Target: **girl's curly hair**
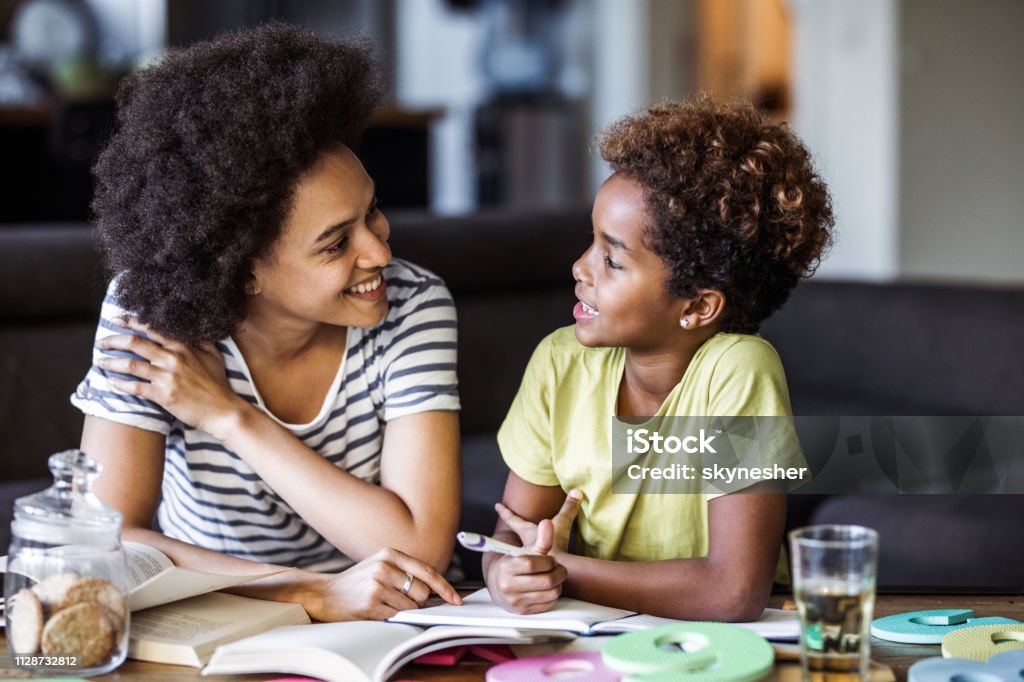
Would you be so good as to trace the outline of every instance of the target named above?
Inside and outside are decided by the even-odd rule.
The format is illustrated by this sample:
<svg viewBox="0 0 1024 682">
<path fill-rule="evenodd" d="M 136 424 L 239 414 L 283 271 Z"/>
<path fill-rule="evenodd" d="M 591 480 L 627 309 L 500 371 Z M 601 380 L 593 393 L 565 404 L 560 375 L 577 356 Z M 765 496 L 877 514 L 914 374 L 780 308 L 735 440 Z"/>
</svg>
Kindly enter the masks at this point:
<svg viewBox="0 0 1024 682">
<path fill-rule="evenodd" d="M 688 102 L 656 105 L 642 114 L 617 121 L 600 137 L 600 154 L 614 170 L 639 183 L 645 190 L 650 222 L 647 229 L 650 246 L 669 267 L 668 292 L 677 297 L 692 297 L 701 288 L 721 290 L 727 297 L 723 331 L 755 333 L 762 322 L 783 305 L 801 277 L 812 275 L 824 251 L 830 246 L 834 224 L 831 202 L 825 183 L 813 169 L 809 152 L 785 125 L 769 122 L 748 103 L 723 103 L 704 95 Z"/>
<path fill-rule="evenodd" d="M 92 206 L 108 271 L 118 276 L 117 294 L 119 303 L 157 331 L 188 343 L 221 339 L 234 332 L 247 314 L 246 282 L 251 276 L 253 261 L 268 254 L 282 230 L 298 180 L 326 150 L 354 144 L 381 97 L 376 68 L 369 46 L 362 42 L 330 42 L 290 25 L 274 23 L 238 31 L 169 54 L 156 64 L 126 79 L 118 93 L 118 116 L 114 132 L 95 167 L 96 191 Z"/>
</svg>

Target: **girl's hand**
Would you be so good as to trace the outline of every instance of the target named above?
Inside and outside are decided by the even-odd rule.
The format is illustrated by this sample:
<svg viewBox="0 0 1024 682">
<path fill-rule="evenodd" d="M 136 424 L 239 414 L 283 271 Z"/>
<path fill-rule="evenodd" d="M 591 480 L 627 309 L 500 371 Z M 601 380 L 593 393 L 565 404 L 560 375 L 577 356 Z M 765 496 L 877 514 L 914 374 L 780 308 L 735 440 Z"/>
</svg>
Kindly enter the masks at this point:
<svg viewBox="0 0 1024 682">
<path fill-rule="evenodd" d="M 120 391 L 155 402 L 181 421 L 206 432 L 221 441 L 227 439 L 224 432 L 233 417 L 249 405 L 230 389 L 222 356 L 212 342 L 192 346 L 172 340 L 143 325 L 133 318 L 117 318 L 115 322 L 145 335 L 121 334 L 105 337 L 97 345 L 102 350 L 117 350 L 132 353 L 144 359 L 103 355 L 96 364 L 104 370 L 132 376 L 138 380 L 108 377 L 109 384 Z"/>
<path fill-rule="evenodd" d="M 558 513 L 548 521 L 552 526 L 552 543 L 549 548 L 538 553 L 556 556 L 561 553 L 567 552 L 573 524 L 578 514 L 583 495 L 581 491 L 574 488 L 568 494 Z M 504 523 L 520 538 L 520 544 L 524 547 L 536 546 L 538 542 L 538 525 L 519 516 L 499 501 L 494 507 Z"/>
<path fill-rule="evenodd" d="M 568 575 L 567 570 L 557 561 L 556 554 L 567 551 L 571 528 L 579 509 L 582 494 L 575 489 L 570 492 L 558 513 L 551 519 L 544 519 L 535 524 L 519 516 L 500 503 L 495 506 L 503 522 L 519 536 L 522 546 L 531 548 L 535 554 L 518 556 L 502 556 L 489 564 L 486 580 L 493 600 L 506 610 L 521 614 L 529 614 L 547 611 L 556 604 Z"/>
<path fill-rule="evenodd" d="M 435 568 L 398 550 L 386 548 L 341 573 L 333 575 L 326 575 L 314 603 L 305 607 L 313 619 L 324 621 L 360 620 L 385 620 L 399 611 L 423 607 L 431 593 L 436 593 L 451 605 L 462 605 L 461 597 Z"/>
</svg>

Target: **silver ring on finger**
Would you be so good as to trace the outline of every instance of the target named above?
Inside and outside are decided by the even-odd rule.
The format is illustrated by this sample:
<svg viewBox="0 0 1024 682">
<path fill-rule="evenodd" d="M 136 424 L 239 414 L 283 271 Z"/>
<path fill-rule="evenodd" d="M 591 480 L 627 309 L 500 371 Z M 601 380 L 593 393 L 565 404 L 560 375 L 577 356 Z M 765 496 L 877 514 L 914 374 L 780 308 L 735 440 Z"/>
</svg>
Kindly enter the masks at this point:
<svg viewBox="0 0 1024 682">
<path fill-rule="evenodd" d="M 413 584 L 414 579 L 413 575 L 407 572 L 406 574 L 406 579 L 401 588 L 401 592 L 407 596 Z"/>
</svg>

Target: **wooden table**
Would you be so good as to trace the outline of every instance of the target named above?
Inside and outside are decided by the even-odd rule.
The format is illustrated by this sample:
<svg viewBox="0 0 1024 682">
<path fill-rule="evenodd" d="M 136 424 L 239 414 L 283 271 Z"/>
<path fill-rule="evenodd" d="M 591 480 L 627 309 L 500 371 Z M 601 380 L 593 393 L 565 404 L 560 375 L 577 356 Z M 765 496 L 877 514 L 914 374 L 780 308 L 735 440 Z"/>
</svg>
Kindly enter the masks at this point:
<svg viewBox="0 0 1024 682">
<path fill-rule="evenodd" d="M 971 608 L 980 616 L 1004 616 L 1024 621 L 1024 595 L 998 596 L 974 595 L 880 595 L 876 598 L 875 617 L 910 611 L 947 608 Z M 116 672 L 95 679 L 109 682 L 144 680 L 158 682 L 244 682 L 268 680 L 285 676 L 280 674 L 249 676 L 242 675 L 201 677 L 197 669 L 127 660 Z M 412 665 L 407 666 L 393 679 L 429 682 L 482 682 L 489 663 L 477 659 L 464 661 L 452 669 Z M 899 644 L 872 639 L 872 659 L 892 668 L 897 680 L 906 680 L 908 666 L 922 658 L 941 655 L 938 646 Z M 3 670 L 2 677 L 25 678 L 31 677 L 27 672 L 18 670 Z M 787 597 L 779 595 L 770 599 L 770 606 L 780 608 Z M 0 643 L 0 653 L 6 652 L 6 640 Z M 779 675 L 777 679 L 792 677 Z"/>
</svg>

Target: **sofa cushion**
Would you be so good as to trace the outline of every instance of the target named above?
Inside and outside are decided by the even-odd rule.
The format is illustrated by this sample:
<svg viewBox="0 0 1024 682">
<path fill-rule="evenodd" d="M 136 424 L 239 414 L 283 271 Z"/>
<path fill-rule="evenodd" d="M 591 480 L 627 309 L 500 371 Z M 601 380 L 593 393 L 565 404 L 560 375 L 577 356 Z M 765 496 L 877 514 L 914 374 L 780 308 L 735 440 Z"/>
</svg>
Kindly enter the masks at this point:
<svg viewBox="0 0 1024 682">
<path fill-rule="evenodd" d="M 833 282 L 812 280 L 797 287 L 788 303 L 764 325 L 763 334 L 774 344 L 783 360 L 797 415 L 837 414 L 836 409 L 874 415 L 1024 415 L 1024 290 L 942 285 Z M 819 401 L 817 396 L 831 396 L 833 400 Z"/>
<path fill-rule="evenodd" d="M 932 587 L 963 587 L 1000 589 L 1016 593 L 1024 592 L 1024 545 L 1022 541 L 1021 520 L 1024 516 L 1024 495 L 903 495 L 899 496 L 837 496 L 825 498 L 814 513 L 812 522 L 821 524 L 852 523 L 880 530 L 878 585 L 882 588 L 909 586 L 921 589 Z"/>
<path fill-rule="evenodd" d="M 43 490 L 53 484 L 53 479 L 49 477 L 13 481 L 5 480 L 0 487 L 0 554 L 7 555 L 11 537 L 11 523 L 13 519 L 14 503 L 17 499 Z"/>
<path fill-rule="evenodd" d="M 0 230 L 0 322 L 17 319 L 90 318 L 96 318 L 104 292 L 105 283 L 94 231 L 86 224 L 52 225 L 5 227 Z"/>
</svg>

